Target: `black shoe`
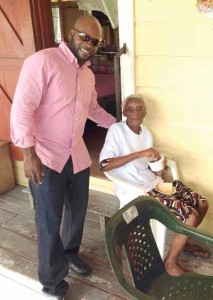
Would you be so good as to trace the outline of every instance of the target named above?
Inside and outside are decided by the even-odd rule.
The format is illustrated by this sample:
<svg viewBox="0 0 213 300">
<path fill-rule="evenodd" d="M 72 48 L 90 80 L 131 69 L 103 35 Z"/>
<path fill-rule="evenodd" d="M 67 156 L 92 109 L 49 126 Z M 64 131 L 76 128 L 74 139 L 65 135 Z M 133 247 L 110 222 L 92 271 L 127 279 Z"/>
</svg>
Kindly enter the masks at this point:
<svg viewBox="0 0 213 300">
<path fill-rule="evenodd" d="M 64 300 L 66 299 L 62 296 L 57 296 L 45 293 L 43 293 L 44 299 L 51 300 Z"/>
<path fill-rule="evenodd" d="M 77 256 L 77 255 L 73 257 L 69 262 L 69 267 L 72 271 L 78 275 L 83 276 L 89 276 L 92 272 L 92 267 L 87 264 L 84 262 Z"/>
<path fill-rule="evenodd" d="M 69 287 L 68 283 L 64 280 L 62 280 L 60 284 L 60 293 L 64 294 L 62 295 L 64 296 L 60 296 L 52 292 L 49 288 L 43 287 L 42 290 L 42 294 L 44 297 L 44 299 L 51 300 L 65 300 L 65 296 L 67 292 Z"/>
</svg>

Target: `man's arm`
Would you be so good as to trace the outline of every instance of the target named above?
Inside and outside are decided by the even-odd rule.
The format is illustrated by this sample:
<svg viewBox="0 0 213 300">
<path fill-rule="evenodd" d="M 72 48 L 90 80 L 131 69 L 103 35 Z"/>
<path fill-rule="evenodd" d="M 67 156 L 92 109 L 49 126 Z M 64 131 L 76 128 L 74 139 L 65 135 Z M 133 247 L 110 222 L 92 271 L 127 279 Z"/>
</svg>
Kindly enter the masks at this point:
<svg viewBox="0 0 213 300">
<path fill-rule="evenodd" d="M 34 183 L 38 183 L 41 184 L 42 182 L 42 176 L 44 176 L 44 173 L 42 169 L 42 164 L 40 159 L 37 155 L 35 151 L 35 147 L 33 146 L 34 147 L 25 148 L 23 149 L 24 161 L 24 169 L 25 177 L 27 178 Z"/>
<path fill-rule="evenodd" d="M 26 59 L 21 70 L 16 89 L 12 105 L 10 120 L 11 130 L 11 137 L 14 145 L 23 149 L 24 161 L 24 168 L 25 176 L 30 180 L 35 183 L 40 183 L 42 175 L 41 162 L 37 155 L 35 151 L 35 140 L 33 135 L 34 121 L 34 115 L 37 108 L 39 107 L 43 92 L 45 88 L 45 77 L 43 72 L 44 68 L 44 57 L 35 53 L 34 55 Z"/>
<path fill-rule="evenodd" d="M 113 124 L 117 122 L 117 119 L 101 107 L 100 106 L 97 101 L 97 94 L 98 93 L 94 92 L 92 100 L 89 107 L 89 113 L 88 117 L 93 121 L 99 125 L 97 126 L 100 126 L 104 128 L 108 128 Z"/>
</svg>

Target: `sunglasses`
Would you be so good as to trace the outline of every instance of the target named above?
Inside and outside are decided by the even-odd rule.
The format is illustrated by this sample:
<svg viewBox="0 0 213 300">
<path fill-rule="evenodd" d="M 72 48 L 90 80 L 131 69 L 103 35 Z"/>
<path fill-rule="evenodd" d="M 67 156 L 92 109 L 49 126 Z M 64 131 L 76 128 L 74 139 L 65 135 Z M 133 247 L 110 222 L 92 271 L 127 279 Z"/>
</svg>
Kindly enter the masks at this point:
<svg viewBox="0 0 213 300">
<path fill-rule="evenodd" d="M 101 40 L 94 38 L 93 38 L 89 35 L 74 28 L 74 29 L 77 33 L 79 37 L 82 40 L 80 41 L 87 42 L 91 42 L 93 46 L 97 47 L 100 46 L 101 42 Z"/>
</svg>

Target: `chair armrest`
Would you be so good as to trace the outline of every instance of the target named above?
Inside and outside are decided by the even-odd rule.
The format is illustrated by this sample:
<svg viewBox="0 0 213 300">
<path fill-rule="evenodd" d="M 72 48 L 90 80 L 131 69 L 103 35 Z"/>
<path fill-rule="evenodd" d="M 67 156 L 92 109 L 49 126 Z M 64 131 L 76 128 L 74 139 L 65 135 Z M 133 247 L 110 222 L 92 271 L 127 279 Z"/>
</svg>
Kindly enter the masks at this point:
<svg viewBox="0 0 213 300">
<path fill-rule="evenodd" d="M 122 179 L 116 175 L 114 174 L 113 170 L 109 170 L 111 171 L 106 171 L 104 172 L 105 176 L 113 182 L 123 184 L 126 186 L 127 186 L 130 188 L 134 188 L 139 190 L 142 195 L 147 195 L 147 193 L 140 187 Z M 171 170 L 173 180 L 179 180 L 179 174 L 175 160 L 167 159 L 167 165 Z"/>
<path fill-rule="evenodd" d="M 167 158 L 167 165 L 171 170 L 171 172 L 173 180 L 179 180 L 179 174 L 176 163 L 175 161 Z"/>
<path fill-rule="evenodd" d="M 151 197 L 143 196 L 141 196 L 131 202 L 131 205 L 136 205 L 136 206 L 140 211 L 144 210 L 149 214 L 149 218 L 151 219 L 155 219 L 162 223 L 163 224 L 168 228 L 173 231 L 177 233 L 182 234 L 197 240 L 213 245 L 213 235 L 203 230 L 198 229 L 194 227 L 189 226 L 178 220 L 175 216 L 166 206 L 162 204 L 157 200 Z"/>
</svg>

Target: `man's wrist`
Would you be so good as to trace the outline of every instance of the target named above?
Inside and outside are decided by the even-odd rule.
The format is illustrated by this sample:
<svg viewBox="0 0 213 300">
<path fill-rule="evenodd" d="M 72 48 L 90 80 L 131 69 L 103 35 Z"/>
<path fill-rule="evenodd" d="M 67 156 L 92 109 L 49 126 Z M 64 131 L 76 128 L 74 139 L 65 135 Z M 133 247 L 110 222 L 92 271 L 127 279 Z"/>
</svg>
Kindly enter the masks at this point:
<svg viewBox="0 0 213 300">
<path fill-rule="evenodd" d="M 23 150 L 23 154 L 25 158 L 26 155 L 28 157 L 35 156 L 36 155 L 35 148 L 34 146 L 30 147 L 21 149 Z"/>
</svg>

